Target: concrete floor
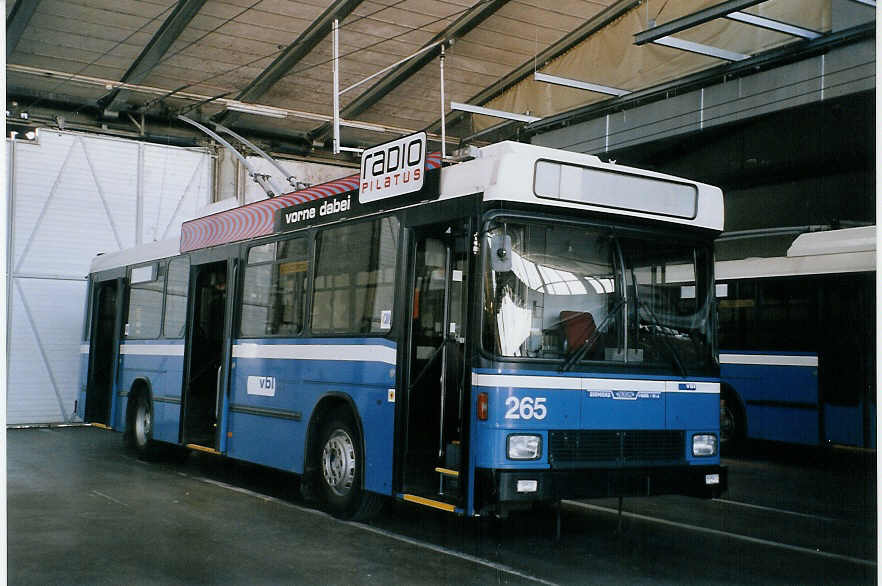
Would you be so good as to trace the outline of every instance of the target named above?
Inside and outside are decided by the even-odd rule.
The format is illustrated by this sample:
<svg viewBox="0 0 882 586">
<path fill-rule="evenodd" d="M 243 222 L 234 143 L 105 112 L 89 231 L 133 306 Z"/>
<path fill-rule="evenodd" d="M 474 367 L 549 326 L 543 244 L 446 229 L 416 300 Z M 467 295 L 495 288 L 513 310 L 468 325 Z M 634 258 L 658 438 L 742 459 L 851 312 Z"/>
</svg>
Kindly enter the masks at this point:
<svg viewBox="0 0 882 586">
<path fill-rule="evenodd" d="M 875 459 L 829 452 L 786 452 L 777 459 L 753 456 L 726 462 L 730 467 L 730 492 L 720 501 L 703 501 L 681 497 L 626 499 L 624 523 L 619 528 L 612 501 L 571 502 L 563 505 L 563 533 L 559 542 L 553 539 L 554 526 L 548 511 L 513 516 L 506 523 L 465 519 L 411 505 L 393 504 L 371 524 L 344 523 L 312 509 L 298 498 L 297 477 L 204 454 L 193 454 L 184 462 L 142 462 L 123 450 L 120 434 L 92 428 L 8 430 L 9 584 L 486 584 L 490 583 L 649 584 L 873 584 L 876 580 Z"/>
<path fill-rule="evenodd" d="M 142 462 L 123 452 L 119 434 L 88 428 L 9 430 L 8 434 L 9 584 L 409 584 L 438 583 L 483 584 L 498 582 L 497 570 L 460 561 L 454 565 L 446 555 L 364 531 L 295 504 L 233 493 L 200 474 L 200 467 L 208 466 L 213 474 L 247 485 L 249 468 L 231 463 L 225 472 L 215 459 L 195 457 L 184 466 Z M 297 480 L 288 477 L 292 485 L 275 487 L 280 494 L 290 493 Z M 253 467 L 250 471 L 260 476 L 264 471 Z M 505 583 L 520 582 L 506 575 Z"/>
</svg>

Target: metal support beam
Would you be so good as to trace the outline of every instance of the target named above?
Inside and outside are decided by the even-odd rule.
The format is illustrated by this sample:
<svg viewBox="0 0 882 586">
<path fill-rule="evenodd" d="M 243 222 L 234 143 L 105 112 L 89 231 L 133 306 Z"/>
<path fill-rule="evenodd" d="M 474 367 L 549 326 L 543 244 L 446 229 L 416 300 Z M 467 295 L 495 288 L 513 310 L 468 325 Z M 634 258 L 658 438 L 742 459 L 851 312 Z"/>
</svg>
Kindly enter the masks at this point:
<svg viewBox="0 0 882 586">
<path fill-rule="evenodd" d="M 467 103 L 478 104 L 483 104 L 502 94 L 506 90 L 533 74 L 537 66 L 541 68 L 568 51 L 614 21 L 641 4 L 641 0 L 619 0 L 543 51 L 534 58 L 530 59 L 517 68 L 469 99 Z M 448 128 L 454 126 L 463 119 L 462 113 L 451 114 L 446 123 Z M 440 123 L 440 118 L 425 128 L 429 130 L 439 127 Z"/>
<path fill-rule="evenodd" d="M 670 36 L 682 31 L 719 18 L 724 17 L 731 13 L 745 9 L 761 3 L 766 0 L 730 0 L 702 10 L 648 29 L 634 35 L 634 45 L 640 45 L 655 41 L 662 38 Z"/>
<path fill-rule="evenodd" d="M 653 43 L 685 51 L 730 61 L 741 61 L 750 58 L 750 55 L 743 54 L 726 50 L 711 46 L 672 37 L 664 37 L 653 41 Z"/>
<path fill-rule="evenodd" d="M 329 123 L 334 119 L 329 115 L 257 104 L 245 104 L 232 99 L 181 91 L 175 94 L 177 99 L 198 102 L 211 102 L 220 107 L 278 118 L 289 117 Z M 7 64 L 7 71 L 46 79 L 72 81 L 89 86 L 116 87 L 152 96 L 163 96 L 168 93 L 168 89 L 134 84 L 126 84 L 113 80 L 60 71 L 13 64 Z M 90 102 L 84 102 L 82 98 L 64 94 L 51 94 L 51 98 L 47 98 L 45 93 L 17 87 L 10 95 L 25 96 L 32 99 L 39 98 L 43 101 L 55 102 L 55 109 L 69 105 L 74 111 L 90 106 Z M 407 128 L 388 125 L 345 120 L 341 119 L 340 124 L 345 127 L 358 128 L 374 132 L 407 135 L 419 132 L 421 129 Z M 301 138 L 301 134 L 286 130 L 283 135 L 275 135 L 276 140 L 294 136 Z M 436 142 L 442 140 L 439 135 L 428 133 L 426 138 Z M 65 123 L 70 129 L 77 125 L 69 120 Z M 448 137 L 448 142 L 459 142 L 457 137 Z M 302 132 L 304 141 L 309 138 Z M 79 128 L 89 128 L 80 124 Z M 132 136 L 126 132 L 125 136 Z"/>
<path fill-rule="evenodd" d="M 204 4 L 206 0 L 179 0 L 177 5 L 120 80 L 124 83 L 138 84 L 149 75 L 159 62 Z M 105 110 L 113 110 L 124 98 L 125 92 L 119 89 L 115 89 L 98 100 L 99 106 Z"/>
<path fill-rule="evenodd" d="M 418 51 L 418 55 L 399 64 L 368 89 L 352 100 L 341 112 L 342 118 L 353 118 L 359 115 L 378 102 L 390 92 L 437 57 L 441 52 L 441 46 L 465 35 L 501 8 L 509 0 L 483 0 L 475 3 L 473 7 L 463 14 L 447 28 L 436 35 Z M 317 138 L 324 136 L 331 130 L 327 124 L 313 130 L 310 134 Z"/>
<path fill-rule="evenodd" d="M 808 39 L 814 39 L 822 36 L 819 32 L 776 20 L 747 13 L 741 12 L 727 14 L 725 18 L 766 29 Z"/>
<path fill-rule="evenodd" d="M 7 58 L 16 47 L 22 35 L 30 20 L 40 3 L 40 0 L 18 0 L 13 7 L 6 21 L 6 52 Z"/>
<path fill-rule="evenodd" d="M 263 71 L 238 94 L 236 100 L 244 102 L 255 102 L 261 97 L 273 86 L 286 75 L 330 33 L 333 20 L 344 20 L 363 0 L 335 0 L 326 10 L 303 31 L 296 40 L 292 43 Z M 225 112 L 216 116 L 216 121 L 231 125 L 238 115 Z"/>
<path fill-rule="evenodd" d="M 451 110 L 462 111 L 480 115 L 495 117 L 529 123 L 540 120 L 541 118 L 529 115 L 515 113 L 456 102 L 450 102 Z"/>
<path fill-rule="evenodd" d="M 630 91 L 571 79 L 546 74 L 539 72 L 535 72 L 533 78 L 537 81 L 594 92 L 617 96 L 621 96 L 630 93 Z"/>
</svg>

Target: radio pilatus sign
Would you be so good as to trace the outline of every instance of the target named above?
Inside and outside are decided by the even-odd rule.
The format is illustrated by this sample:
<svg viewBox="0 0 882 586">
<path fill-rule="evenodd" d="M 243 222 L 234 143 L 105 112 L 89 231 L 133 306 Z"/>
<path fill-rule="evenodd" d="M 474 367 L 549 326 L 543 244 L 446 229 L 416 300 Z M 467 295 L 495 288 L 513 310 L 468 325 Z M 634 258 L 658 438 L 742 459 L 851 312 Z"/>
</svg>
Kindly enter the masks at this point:
<svg viewBox="0 0 882 586">
<path fill-rule="evenodd" d="M 425 176 L 426 138 L 425 131 L 365 150 L 362 156 L 361 166 L 359 199 L 360 203 L 368 203 L 409 193 L 422 189 Z"/>
</svg>

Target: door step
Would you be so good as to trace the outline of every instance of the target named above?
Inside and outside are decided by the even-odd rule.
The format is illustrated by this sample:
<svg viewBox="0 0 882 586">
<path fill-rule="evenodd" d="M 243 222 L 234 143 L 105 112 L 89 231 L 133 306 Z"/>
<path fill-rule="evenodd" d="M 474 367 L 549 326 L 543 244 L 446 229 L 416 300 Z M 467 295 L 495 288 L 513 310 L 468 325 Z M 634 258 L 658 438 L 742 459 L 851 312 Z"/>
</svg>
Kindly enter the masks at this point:
<svg viewBox="0 0 882 586">
<path fill-rule="evenodd" d="M 198 451 L 212 454 L 217 455 L 221 455 L 221 452 L 213 448 L 196 444 L 185 444 L 186 448 Z"/>
<path fill-rule="evenodd" d="M 449 512 L 457 512 L 457 509 L 455 505 L 448 503 L 410 494 L 401 495 L 404 501 L 410 502 Z"/>
</svg>

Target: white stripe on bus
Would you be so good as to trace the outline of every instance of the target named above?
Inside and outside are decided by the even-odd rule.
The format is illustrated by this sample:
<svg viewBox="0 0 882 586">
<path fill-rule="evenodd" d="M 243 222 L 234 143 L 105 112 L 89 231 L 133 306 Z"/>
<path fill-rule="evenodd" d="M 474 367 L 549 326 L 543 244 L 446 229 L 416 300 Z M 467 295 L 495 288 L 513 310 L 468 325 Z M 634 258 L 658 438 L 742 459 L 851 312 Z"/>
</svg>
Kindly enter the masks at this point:
<svg viewBox="0 0 882 586">
<path fill-rule="evenodd" d="M 518 375 L 488 374 L 472 373 L 472 386 L 511 388 L 536 389 L 580 390 L 629 391 L 669 393 L 700 393 L 719 394 L 719 383 L 705 382 L 689 382 L 637 379 L 615 379 Z M 689 388 L 680 389 L 681 384 Z"/>
<path fill-rule="evenodd" d="M 83 354 L 88 354 L 90 351 L 90 345 L 88 344 L 81 344 L 80 347 L 80 353 Z"/>
<path fill-rule="evenodd" d="M 127 355 L 166 356 L 184 356 L 184 344 L 122 344 L 120 347 L 120 354 Z"/>
<path fill-rule="evenodd" d="M 780 355 L 740 354 L 720 354 L 720 364 L 756 365 L 777 366 L 791 366 L 814 367 L 818 367 L 818 358 L 815 354 L 810 356 L 804 355 Z"/>
<path fill-rule="evenodd" d="M 379 362 L 394 365 L 397 361 L 397 352 L 395 348 L 376 344 L 350 345 L 336 344 L 315 345 L 311 344 L 275 344 L 269 345 L 261 344 L 245 343 L 233 345 L 233 358 L 283 359 L 314 360 Z"/>
<path fill-rule="evenodd" d="M 582 390 L 582 378 L 571 377 L 535 376 L 486 374 L 472 373 L 472 382 L 473 386 L 494 387 L 504 387 L 538 389 L 557 389 Z"/>
</svg>

